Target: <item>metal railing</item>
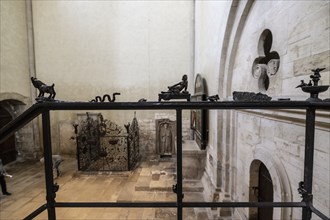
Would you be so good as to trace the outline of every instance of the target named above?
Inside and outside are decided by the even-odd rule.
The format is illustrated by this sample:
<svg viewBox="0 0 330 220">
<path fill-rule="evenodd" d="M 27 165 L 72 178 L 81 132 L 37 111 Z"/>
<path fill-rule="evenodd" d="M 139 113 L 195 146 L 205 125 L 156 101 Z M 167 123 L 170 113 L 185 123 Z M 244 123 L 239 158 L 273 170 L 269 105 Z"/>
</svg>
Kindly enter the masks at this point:
<svg viewBox="0 0 330 220">
<path fill-rule="evenodd" d="M 177 208 L 177 219 L 182 220 L 183 214 L 183 208 L 192 207 L 230 207 L 234 208 L 261 207 L 282 207 L 303 208 L 302 219 L 307 220 L 311 219 L 312 212 L 322 219 L 330 219 L 313 206 L 313 197 L 312 193 L 313 175 L 314 144 L 315 126 L 315 119 L 316 109 L 330 110 L 330 102 L 285 101 L 253 102 L 223 101 L 225 102 L 128 102 L 106 103 L 74 102 L 47 102 L 35 104 L 15 119 L 0 130 L 0 143 L 26 124 L 42 113 L 43 144 L 44 148 L 46 188 L 46 203 L 41 206 L 24 219 L 32 219 L 47 209 L 49 220 L 56 220 L 56 208 L 100 207 L 153 208 L 159 207 L 170 208 Z M 58 186 L 53 182 L 52 161 L 52 157 L 50 111 L 65 110 L 166 110 L 176 110 L 177 162 L 177 182 L 175 191 L 177 195 L 176 202 L 134 202 L 128 203 L 118 202 L 56 202 L 55 199 Z M 299 191 L 303 198 L 301 202 L 183 202 L 182 183 L 182 111 L 189 109 L 207 109 L 226 110 L 249 109 L 306 109 L 305 149 L 304 168 L 304 179 L 299 185 Z"/>
</svg>

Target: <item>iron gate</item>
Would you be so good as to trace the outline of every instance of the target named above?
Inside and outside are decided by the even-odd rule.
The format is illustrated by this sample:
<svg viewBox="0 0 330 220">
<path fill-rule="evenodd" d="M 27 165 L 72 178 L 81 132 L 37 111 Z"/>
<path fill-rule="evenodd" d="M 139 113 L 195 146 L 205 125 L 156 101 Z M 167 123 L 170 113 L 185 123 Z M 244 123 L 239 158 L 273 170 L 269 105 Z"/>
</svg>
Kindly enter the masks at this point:
<svg viewBox="0 0 330 220">
<path fill-rule="evenodd" d="M 74 125 L 76 134 L 77 146 L 77 152 L 78 170 L 83 171 L 125 171 L 134 169 L 140 158 L 139 151 L 139 131 L 138 122 L 135 116 L 134 117 L 131 124 L 124 125 L 126 129 L 125 130 L 120 126 L 106 119 L 104 119 L 102 114 L 100 113 L 94 116 L 87 112 L 85 119 Z"/>
</svg>

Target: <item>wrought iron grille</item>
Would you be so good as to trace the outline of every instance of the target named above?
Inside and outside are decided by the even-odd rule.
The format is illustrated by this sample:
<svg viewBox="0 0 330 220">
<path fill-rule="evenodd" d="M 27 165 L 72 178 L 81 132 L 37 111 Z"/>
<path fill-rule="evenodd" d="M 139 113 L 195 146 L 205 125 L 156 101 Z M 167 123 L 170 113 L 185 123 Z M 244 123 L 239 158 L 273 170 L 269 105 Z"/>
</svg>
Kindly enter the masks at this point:
<svg viewBox="0 0 330 220">
<path fill-rule="evenodd" d="M 86 118 L 80 121 L 78 125 L 74 125 L 77 127 L 77 152 L 78 170 L 85 171 L 126 171 L 134 168 L 139 160 L 139 129 L 137 120 L 135 116 L 132 121 L 132 125 L 129 124 L 125 125 L 126 133 L 122 127 L 106 119 L 104 119 L 102 114 L 92 115 L 87 112 L 86 114 Z"/>
</svg>

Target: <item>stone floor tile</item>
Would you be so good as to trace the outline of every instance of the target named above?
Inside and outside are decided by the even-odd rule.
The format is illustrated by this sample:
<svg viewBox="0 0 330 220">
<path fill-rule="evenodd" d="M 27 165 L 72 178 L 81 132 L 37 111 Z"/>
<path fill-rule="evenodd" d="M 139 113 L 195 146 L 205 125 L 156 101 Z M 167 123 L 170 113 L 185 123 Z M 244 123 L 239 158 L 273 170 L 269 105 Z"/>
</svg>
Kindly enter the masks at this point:
<svg viewBox="0 0 330 220">
<path fill-rule="evenodd" d="M 145 208 L 144 210 L 143 208 L 143 212 L 142 219 L 145 220 L 153 220 L 155 217 L 155 209 L 153 208 Z"/>
<path fill-rule="evenodd" d="M 77 171 L 77 164 L 75 159 L 71 158 L 65 158 L 65 160 L 61 165 L 62 175 L 54 181 L 58 183 L 60 187 L 56 197 L 56 202 L 128 202 L 132 201 L 137 202 L 176 202 L 176 195 L 172 190 L 172 186 L 175 182 L 173 173 L 168 171 L 176 166 L 170 161 L 147 163 L 141 163 L 141 166 L 134 171 L 128 172 L 89 173 Z M 7 181 L 8 189 L 14 194 L 10 196 L 4 196 L 0 195 L 0 219 L 11 220 L 22 219 L 46 202 L 44 169 L 43 165 L 38 162 L 36 163 L 18 163 L 10 165 L 6 171 L 15 176 Z M 56 215 L 58 220 L 97 219 L 117 220 L 122 219 L 138 219 L 167 220 L 176 219 L 176 208 L 56 208 Z M 202 192 L 187 192 L 185 194 L 185 201 L 202 201 L 203 196 Z M 184 219 L 197 220 L 197 216 L 192 209 L 184 209 Z M 160 171 L 161 174 L 159 180 L 153 182 L 151 176 L 152 171 Z M 47 219 L 47 210 L 39 215 L 34 219 Z M 188 187 L 194 187 L 199 186 L 190 184 Z M 163 173 L 162 170 L 168 170 Z"/>
</svg>

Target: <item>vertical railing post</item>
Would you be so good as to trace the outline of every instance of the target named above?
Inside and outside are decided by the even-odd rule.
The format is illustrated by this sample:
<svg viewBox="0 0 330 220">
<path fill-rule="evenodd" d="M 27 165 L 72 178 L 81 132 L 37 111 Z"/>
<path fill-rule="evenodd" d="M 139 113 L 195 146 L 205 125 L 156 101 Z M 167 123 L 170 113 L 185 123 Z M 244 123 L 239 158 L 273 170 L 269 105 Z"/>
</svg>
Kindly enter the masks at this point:
<svg viewBox="0 0 330 220">
<path fill-rule="evenodd" d="M 182 187 L 182 109 L 177 109 L 176 112 L 176 124 L 177 152 L 177 183 L 176 187 L 177 199 L 177 218 L 178 220 L 182 220 L 182 202 L 183 198 Z"/>
<path fill-rule="evenodd" d="M 46 191 L 46 197 L 47 203 L 48 219 L 50 220 L 54 220 L 56 219 L 55 210 L 55 195 L 53 179 L 53 171 L 52 156 L 51 137 L 50 118 L 50 114 L 48 110 L 42 113 L 43 140 L 44 150 L 44 165 L 45 169 Z"/>
<path fill-rule="evenodd" d="M 314 151 L 314 147 L 315 125 L 315 108 L 311 108 L 309 107 L 306 111 L 306 122 L 305 143 L 305 147 L 304 168 L 304 180 L 303 187 L 306 192 L 306 196 L 303 196 L 303 200 L 308 204 L 313 201 L 312 200 L 312 193 L 313 173 L 313 169 Z M 312 214 L 311 210 L 308 205 L 308 207 L 303 207 L 302 219 L 305 220 L 310 220 L 311 218 L 311 214 Z"/>
</svg>

